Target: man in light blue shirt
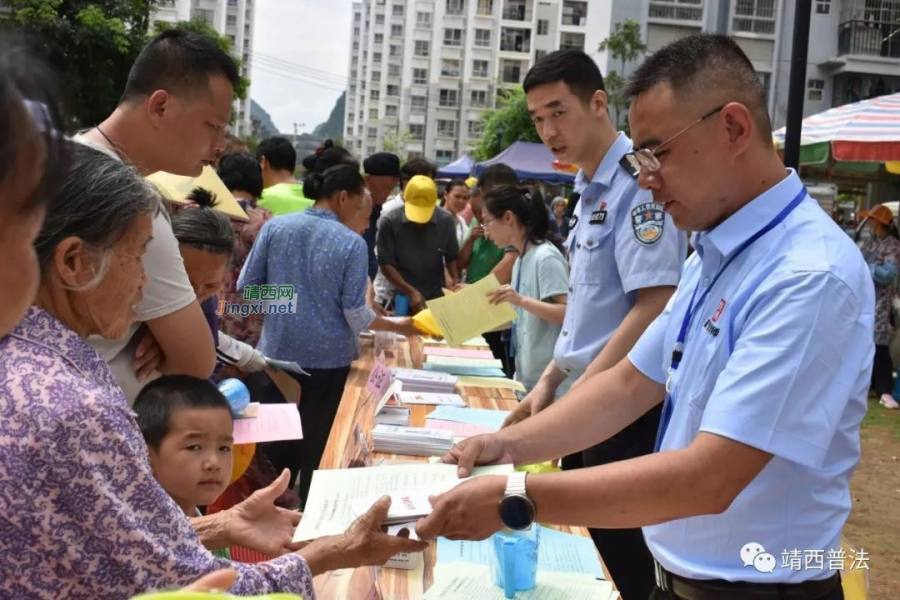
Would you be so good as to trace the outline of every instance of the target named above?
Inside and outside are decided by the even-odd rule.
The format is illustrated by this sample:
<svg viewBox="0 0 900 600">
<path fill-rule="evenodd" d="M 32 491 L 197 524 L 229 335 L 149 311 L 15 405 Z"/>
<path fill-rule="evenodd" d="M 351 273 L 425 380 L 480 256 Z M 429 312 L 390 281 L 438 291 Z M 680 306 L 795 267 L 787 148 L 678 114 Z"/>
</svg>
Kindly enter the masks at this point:
<svg viewBox="0 0 900 600">
<path fill-rule="evenodd" d="M 874 289 L 862 256 L 853 243 L 807 194 L 795 172 L 786 170 L 773 149 L 764 93 L 750 61 L 733 40 L 723 36 L 699 35 L 683 38 L 654 53 L 636 72 L 628 90 L 633 100 L 630 119 L 642 187 L 650 189 L 679 228 L 694 231 L 696 252 L 686 264 L 678 291 L 625 360 L 574 389 L 562 402 L 495 435 L 470 438 L 453 449 L 445 461 L 460 463 L 460 475 L 468 475 L 472 465 L 508 458 L 517 464 L 531 464 L 607 439 L 654 406 L 664 403 L 656 454 L 572 473 L 528 475 L 518 488 L 502 477 L 468 481 L 436 500 L 433 513 L 417 527 L 420 536 L 442 535 L 478 540 L 505 524 L 492 506 L 532 506 L 531 517 L 543 523 L 605 527 L 642 527 L 657 566 L 653 599 L 724 598 L 838 600 L 843 598 L 838 572 L 839 537 L 850 510 L 849 480 L 860 456 L 859 427 L 864 415 L 873 353 Z"/>
<path fill-rule="evenodd" d="M 622 360 L 653 319 L 659 315 L 677 285 L 686 253 L 686 237 L 654 201 L 651 193 L 638 187 L 636 168 L 624 158 L 634 147 L 627 135 L 617 133 L 608 114 L 602 76 L 594 61 L 580 50 L 563 50 L 547 55 L 530 70 L 524 82 L 530 112 L 541 139 L 560 161 L 581 166 L 574 187 L 581 195 L 566 244 L 571 265 L 566 315 L 550 361 L 537 383 L 509 419 L 509 424 L 538 413 L 569 389 Z M 652 560 L 639 527 L 611 530 L 591 530 L 592 537 L 625 598 L 645 596 L 651 591 Z M 612 439 L 564 458 L 563 467 L 568 470 L 633 458 L 652 452 L 661 409 L 655 407 Z"/>
</svg>

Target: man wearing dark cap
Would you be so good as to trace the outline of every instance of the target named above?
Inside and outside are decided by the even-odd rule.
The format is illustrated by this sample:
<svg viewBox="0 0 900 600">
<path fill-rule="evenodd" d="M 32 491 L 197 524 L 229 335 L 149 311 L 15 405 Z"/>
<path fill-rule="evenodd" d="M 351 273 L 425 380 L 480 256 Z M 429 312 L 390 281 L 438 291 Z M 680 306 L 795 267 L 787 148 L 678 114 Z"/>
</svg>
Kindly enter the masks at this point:
<svg viewBox="0 0 900 600">
<path fill-rule="evenodd" d="M 385 152 L 370 155 L 363 163 L 365 182 L 372 198 L 373 207 L 371 213 L 369 227 L 363 235 L 368 247 L 369 257 L 368 269 L 370 279 L 374 279 L 378 271 L 378 263 L 375 253 L 377 227 L 376 225 L 382 212 L 382 206 L 399 183 L 400 173 L 400 160 L 396 155 Z"/>
</svg>

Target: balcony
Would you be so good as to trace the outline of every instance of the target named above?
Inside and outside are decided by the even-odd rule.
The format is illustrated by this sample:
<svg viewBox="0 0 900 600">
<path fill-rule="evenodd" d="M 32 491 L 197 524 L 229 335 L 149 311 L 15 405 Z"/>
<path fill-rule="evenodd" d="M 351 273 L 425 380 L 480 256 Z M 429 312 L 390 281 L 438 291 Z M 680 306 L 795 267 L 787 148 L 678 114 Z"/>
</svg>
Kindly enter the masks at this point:
<svg viewBox="0 0 900 600">
<path fill-rule="evenodd" d="M 588 2 L 564 0 L 562 12 L 562 25 L 573 26 L 579 26 L 583 27 L 587 25 L 587 20 Z"/>
<path fill-rule="evenodd" d="M 703 0 L 651 0 L 649 8 L 649 17 L 655 19 L 678 21 L 701 21 L 703 14 Z"/>
<path fill-rule="evenodd" d="M 502 12 L 502 18 L 506 20 L 528 22 L 532 21 L 533 17 L 533 12 L 525 3 L 513 2 L 507 2 Z"/>
<path fill-rule="evenodd" d="M 527 53 L 531 53 L 531 30 L 525 29 L 503 28 L 501 32 L 500 50 L 506 52 Z"/>
<path fill-rule="evenodd" d="M 585 47 L 585 34 L 565 32 L 561 34 L 560 45 L 560 49 L 574 49 L 584 51 Z"/>
<path fill-rule="evenodd" d="M 478 0 L 478 4 L 476 10 L 476 16 L 483 16 L 488 17 L 492 16 L 493 12 L 493 0 Z"/>
<path fill-rule="evenodd" d="M 838 54 L 842 55 L 868 56 L 895 59 L 900 58 L 900 23 L 856 20 L 843 22 L 839 25 Z"/>
</svg>

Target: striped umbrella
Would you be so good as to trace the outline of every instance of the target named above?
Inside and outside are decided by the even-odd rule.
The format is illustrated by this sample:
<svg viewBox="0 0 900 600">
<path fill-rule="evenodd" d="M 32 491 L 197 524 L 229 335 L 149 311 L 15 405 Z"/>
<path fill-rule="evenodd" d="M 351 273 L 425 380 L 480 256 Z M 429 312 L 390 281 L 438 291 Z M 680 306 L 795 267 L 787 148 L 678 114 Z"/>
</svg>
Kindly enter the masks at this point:
<svg viewBox="0 0 900 600">
<path fill-rule="evenodd" d="M 807 117 L 802 121 L 801 138 L 801 164 L 824 164 L 830 159 L 842 162 L 881 162 L 900 161 L 900 92 L 838 107 Z M 780 149 L 784 147 L 785 127 L 774 132 L 776 146 Z"/>
</svg>

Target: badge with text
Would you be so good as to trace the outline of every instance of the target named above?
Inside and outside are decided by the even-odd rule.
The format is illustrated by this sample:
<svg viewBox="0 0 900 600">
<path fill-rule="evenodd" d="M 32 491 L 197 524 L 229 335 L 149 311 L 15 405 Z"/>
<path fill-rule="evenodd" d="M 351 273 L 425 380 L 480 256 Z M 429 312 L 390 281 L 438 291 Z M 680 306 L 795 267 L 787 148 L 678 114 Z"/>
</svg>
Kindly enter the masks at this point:
<svg viewBox="0 0 900 600">
<path fill-rule="evenodd" d="M 392 384 L 391 369 L 384 363 L 384 355 L 382 354 L 376 360 L 366 384 L 366 388 L 374 397 L 378 399 L 382 398 Z"/>
<path fill-rule="evenodd" d="M 661 238 L 664 230 L 665 222 L 665 217 L 662 205 L 657 203 L 644 203 L 634 208 L 631 212 L 631 216 L 633 231 L 636 238 L 641 244 L 650 246 L 658 242 Z"/>
<path fill-rule="evenodd" d="M 593 225 L 596 224 L 602 224 L 606 222 L 607 216 L 607 202 L 601 202 L 597 210 L 592 212 L 590 217 L 589 224 Z"/>
</svg>

